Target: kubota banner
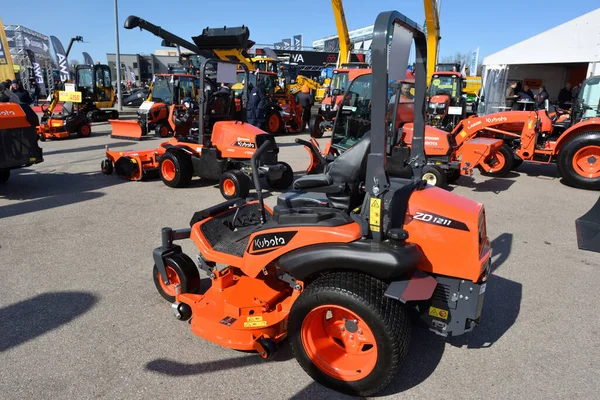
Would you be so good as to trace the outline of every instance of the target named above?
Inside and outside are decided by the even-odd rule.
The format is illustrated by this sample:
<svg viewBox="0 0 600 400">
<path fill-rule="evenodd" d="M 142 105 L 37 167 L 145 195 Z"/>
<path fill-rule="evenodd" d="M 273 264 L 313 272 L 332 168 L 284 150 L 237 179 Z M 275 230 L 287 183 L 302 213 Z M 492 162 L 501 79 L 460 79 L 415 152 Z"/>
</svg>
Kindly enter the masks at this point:
<svg viewBox="0 0 600 400">
<path fill-rule="evenodd" d="M 0 81 L 4 81 L 8 79 L 13 80 L 15 79 L 14 69 L 4 28 L 3 24 L 0 18 Z"/>
<path fill-rule="evenodd" d="M 94 63 L 92 58 L 87 52 L 83 52 L 84 64 L 89 65 L 93 65 Z"/>
<path fill-rule="evenodd" d="M 70 79 L 68 60 L 67 61 L 66 53 L 62 44 L 58 38 L 54 36 L 50 36 L 54 50 L 56 55 L 57 61 L 60 77 L 62 82 L 65 82 Z"/>
<path fill-rule="evenodd" d="M 40 90 L 40 94 L 43 96 L 47 95 L 41 67 L 39 63 L 37 62 L 35 54 L 30 50 L 26 50 L 26 53 L 32 65 L 35 77 L 36 82 Z"/>
</svg>

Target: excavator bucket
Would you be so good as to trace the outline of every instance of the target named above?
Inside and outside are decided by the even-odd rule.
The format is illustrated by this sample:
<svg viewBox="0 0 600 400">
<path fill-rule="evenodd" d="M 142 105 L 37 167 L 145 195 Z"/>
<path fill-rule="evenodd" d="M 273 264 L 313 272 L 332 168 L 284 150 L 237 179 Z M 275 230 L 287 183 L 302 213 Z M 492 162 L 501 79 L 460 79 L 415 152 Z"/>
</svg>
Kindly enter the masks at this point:
<svg viewBox="0 0 600 400">
<path fill-rule="evenodd" d="M 600 252 L 600 197 L 595 205 L 583 216 L 576 220 L 576 229 L 578 248 L 582 250 L 586 250 L 594 252 Z"/>
<path fill-rule="evenodd" d="M 137 120 L 127 120 L 109 119 L 110 124 L 112 129 L 111 138 L 125 139 L 136 140 L 140 140 L 144 134 L 142 128 Z"/>
</svg>

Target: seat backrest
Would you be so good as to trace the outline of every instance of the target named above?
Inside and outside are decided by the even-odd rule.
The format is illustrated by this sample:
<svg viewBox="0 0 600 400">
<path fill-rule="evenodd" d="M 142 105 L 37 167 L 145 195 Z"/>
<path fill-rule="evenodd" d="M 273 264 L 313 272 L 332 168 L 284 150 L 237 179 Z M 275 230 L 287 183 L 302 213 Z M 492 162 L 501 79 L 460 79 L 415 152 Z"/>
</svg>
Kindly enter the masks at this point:
<svg viewBox="0 0 600 400">
<path fill-rule="evenodd" d="M 363 182 L 366 175 L 366 167 L 367 157 L 369 153 L 371 141 L 370 140 L 370 132 L 365 133 L 362 139 L 352 147 L 338 157 L 326 167 L 325 173 L 331 176 L 334 184 L 340 184 L 345 183 L 351 186 Z"/>
</svg>

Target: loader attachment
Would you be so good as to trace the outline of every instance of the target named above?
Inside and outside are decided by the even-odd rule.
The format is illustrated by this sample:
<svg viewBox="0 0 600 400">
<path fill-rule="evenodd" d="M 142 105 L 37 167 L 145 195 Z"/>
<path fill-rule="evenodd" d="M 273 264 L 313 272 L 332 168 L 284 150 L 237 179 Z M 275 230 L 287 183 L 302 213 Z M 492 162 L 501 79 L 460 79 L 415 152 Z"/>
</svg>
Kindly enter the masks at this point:
<svg viewBox="0 0 600 400">
<path fill-rule="evenodd" d="M 470 176 L 474 168 L 481 166 L 485 172 L 491 172 L 494 170 L 494 166 L 492 162 L 494 154 L 498 152 L 502 146 L 503 141 L 498 139 L 482 138 L 476 138 L 465 141 L 457 150 L 456 158 L 460 160 L 460 174 Z"/>
<path fill-rule="evenodd" d="M 111 138 L 125 139 L 136 140 L 140 140 L 144 134 L 142 128 L 137 120 L 127 120 L 109 119 L 110 124 L 112 129 Z"/>
</svg>

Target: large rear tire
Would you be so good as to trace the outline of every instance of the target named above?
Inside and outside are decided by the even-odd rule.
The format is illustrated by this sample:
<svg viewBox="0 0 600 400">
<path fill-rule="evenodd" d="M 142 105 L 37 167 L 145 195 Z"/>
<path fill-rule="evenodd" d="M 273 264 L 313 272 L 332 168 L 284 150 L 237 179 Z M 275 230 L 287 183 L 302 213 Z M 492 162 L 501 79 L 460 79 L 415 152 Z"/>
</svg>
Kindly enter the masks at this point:
<svg viewBox="0 0 600 400">
<path fill-rule="evenodd" d="M 181 151 L 177 151 L 173 152 L 167 152 L 160 158 L 159 165 L 160 176 L 164 184 L 173 188 L 179 188 L 187 186 L 191 181 L 193 174 L 193 166 L 189 155 Z"/>
<path fill-rule="evenodd" d="M 367 396 L 377 393 L 387 386 L 398 373 L 400 362 L 407 354 L 410 337 L 410 323 L 406 312 L 401 303 L 384 296 L 387 286 L 384 282 L 363 274 L 347 272 L 337 272 L 322 277 L 309 284 L 294 304 L 290 312 L 288 322 L 288 335 L 293 352 L 300 365 L 313 379 L 325 386 L 350 395 Z"/>
<path fill-rule="evenodd" d="M 80 125 L 77 128 L 77 135 L 82 138 L 89 137 L 91 134 L 91 126 L 85 123 Z"/>
<path fill-rule="evenodd" d="M 200 278 L 198 270 L 191 258 L 185 254 L 181 253 L 176 253 L 166 258 L 165 262 L 165 266 L 170 283 L 167 285 L 163 282 L 156 265 L 154 265 L 153 272 L 153 279 L 156 287 L 159 293 L 163 298 L 171 303 L 175 301 L 175 285 L 180 284 L 181 293 L 196 293 L 200 286 Z"/>
<path fill-rule="evenodd" d="M 582 133 L 571 138 L 560 150 L 558 157 L 558 167 L 564 181 L 567 185 L 584 189 L 595 190 L 600 189 L 600 131 L 590 131 Z"/>
<path fill-rule="evenodd" d="M 513 167 L 515 158 L 514 151 L 507 144 L 503 144 L 499 151 L 495 155 L 497 162 L 498 163 L 494 166 L 494 170 L 490 172 L 486 172 L 480 166 L 480 172 L 482 175 L 496 177 L 504 177 L 510 172 Z"/>
</svg>

